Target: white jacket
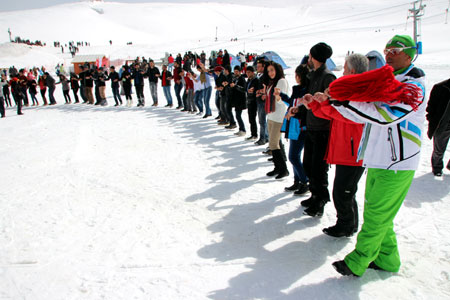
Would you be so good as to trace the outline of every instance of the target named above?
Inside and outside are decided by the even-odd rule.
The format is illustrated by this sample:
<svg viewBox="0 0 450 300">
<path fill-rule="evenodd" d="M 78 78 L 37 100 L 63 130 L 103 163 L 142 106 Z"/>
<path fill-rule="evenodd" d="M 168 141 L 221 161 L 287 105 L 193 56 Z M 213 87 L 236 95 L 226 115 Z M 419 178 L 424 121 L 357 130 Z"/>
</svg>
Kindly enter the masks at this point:
<svg viewBox="0 0 450 300">
<path fill-rule="evenodd" d="M 363 159 L 363 167 L 396 170 L 416 170 L 419 162 L 421 144 L 425 119 L 425 111 L 427 104 L 427 100 L 425 96 L 425 84 L 424 86 L 425 75 L 423 71 L 411 65 L 406 71 L 401 74 L 395 75 L 397 80 L 414 84 L 421 88 L 422 92 L 421 97 L 422 102 L 415 112 L 410 105 L 400 103 L 391 105 L 381 102 L 375 102 L 367 103 L 350 101 L 348 105 L 334 107 L 346 118 L 359 123 L 366 123 L 362 136 L 358 153 L 358 161 Z"/>
<path fill-rule="evenodd" d="M 287 110 L 287 105 L 280 99 L 279 101 L 275 101 L 275 111 L 267 114 L 267 119 L 278 123 L 283 123 L 284 118 Z M 280 93 L 289 94 L 289 85 L 286 79 L 282 78 L 277 82 L 276 88 L 278 88 L 282 91 Z"/>
</svg>

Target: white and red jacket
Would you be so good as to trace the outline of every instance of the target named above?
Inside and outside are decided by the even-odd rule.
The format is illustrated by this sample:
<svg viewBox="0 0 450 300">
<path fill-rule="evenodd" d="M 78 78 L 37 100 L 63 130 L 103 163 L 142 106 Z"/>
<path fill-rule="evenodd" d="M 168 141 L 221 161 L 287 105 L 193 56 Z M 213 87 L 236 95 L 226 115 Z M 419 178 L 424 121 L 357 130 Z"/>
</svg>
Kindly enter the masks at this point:
<svg viewBox="0 0 450 300">
<path fill-rule="evenodd" d="M 420 155 L 421 142 L 423 137 L 423 128 L 425 120 L 425 111 L 427 104 L 427 99 L 425 96 L 425 73 L 412 65 L 402 73 L 395 76 L 398 81 L 414 84 L 420 88 L 422 92 L 420 96 L 422 102 L 418 107 L 417 111 L 414 111 L 410 105 L 399 103 L 390 105 L 383 102 L 374 102 L 368 103 L 351 101 L 345 105 L 338 105 L 334 106 L 344 117 L 353 121 L 366 124 L 363 131 L 358 152 L 358 160 L 364 160 L 363 167 L 396 170 L 416 170 L 418 166 Z"/>
</svg>

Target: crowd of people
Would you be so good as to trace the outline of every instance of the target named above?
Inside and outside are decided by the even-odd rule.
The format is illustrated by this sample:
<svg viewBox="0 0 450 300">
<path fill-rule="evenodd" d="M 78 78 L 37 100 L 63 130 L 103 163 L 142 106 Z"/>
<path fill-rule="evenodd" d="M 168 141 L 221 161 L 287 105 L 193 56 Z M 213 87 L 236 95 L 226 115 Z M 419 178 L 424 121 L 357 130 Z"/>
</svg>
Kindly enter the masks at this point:
<svg viewBox="0 0 450 300">
<path fill-rule="evenodd" d="M 342 260 L 333 263 L 334 268 L 343 275 L 362 276 L 367 268 L 396 272 L 400 269 L 400 259 L 393 225 L 393 221 L 408 191 L 418 165 L 427 100 L 425 96 L 424 72 L 412 64 L 418 52 L 415 43 L 409 36 L 397 35 L 387 42 L 384 52 L 387 65 L 379 69 L 369 70 L 369 60 L 363 55 L 354 52 L 346 56 L 343 76 L 339 79 L 327 68 L 326 61 L 334 53 L 327 43 L 316 43 L 295 71 L 296 85 L 290 89 L 281 64 L 259 58 L 255 55 L 243 55 L 242 65 L 231 66 L 229 54 L 226 50 L 210 57 L 208 69 L 205 54 L 196 55 L 189 52 L 184 55 L 170 56 L 160 71 L 153 61 L 137 58 L 133 64 L 122 66 L 118 72 L 113 65 L 109 70 L 87 65 L 82 67 L 79 75 L 59 73 L 59 83 L 43 68 L 28 71 L 10 72 L 11 81 L 3 73 L 1 83 L 6 106 L 11 106 L 9 87 L 21 115 L 21 102 L 28 106 L 27 90 L 34 105 L 39 105 L 36 95 L 38 86 L 45 106 L 47 103 L 46 92 L 48 88 L 49 105 L 57 104 L 53 94 L 57 84 L 61 84 L 66 104 L 73 103 L 68 91 L 73 90 L 74 103 L 106 106 L 106 82 L 110 80 L 115 106 L 121 106 L 123 94 L 128 107 L 133 106 L 132 86 L 139 107 L 145 106 L 144 87 L 147 79 L 153 106 L 159 106 L 158 85 L 162 87 L 168 108 L 172 108 L 176 99 L 176 110 L 212 118 L 210 99 L 214 94 L 214 103 L 218 111 L 217 124 L 258 145 L 269 145 L 264 153 L 270 155 L 275 168 L 266 175 L 278 179 L 289 176 L 287 161 L 292 164 L 294 183 L 284 189 L 296 195 L 304 195 L 310 191 L 310 197 L 300 202 L 306 216 L 321 217 L 325 207 L 332 197 L 337 214 L 336 224 L 323 229 L 324 234 L 335 237 L 348 237 L 359 231 L 355 249 Z M 428 109 L 429 137 L 435 137 L 435 149 L 432 161 L 433 171 L 436 176 L 442 176 L 443 157 L 450 135 L 449 89 L 447 81 L 434 87 Z M 356 194 L 359 180 L 367 168 L 367 174 L 364 207 L 364 221 L 360 230 Z M 331 164 L 336 165 L 332 193 L 328 188 L 328 171 Z M 289 141 L 289 154 L 284 153 L 283 136 Z M 243 119 L 243 110 L 248 113 L 249 135 Z"/>
</svg>

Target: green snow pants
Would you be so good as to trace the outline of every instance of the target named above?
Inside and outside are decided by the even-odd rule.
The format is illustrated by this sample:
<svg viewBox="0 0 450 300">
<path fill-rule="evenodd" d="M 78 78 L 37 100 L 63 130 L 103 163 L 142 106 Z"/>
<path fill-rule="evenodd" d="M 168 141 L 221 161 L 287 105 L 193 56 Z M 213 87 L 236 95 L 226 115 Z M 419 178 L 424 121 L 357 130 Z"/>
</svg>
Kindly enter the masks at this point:
<svg viewBox="0 0 450 300">
<path fill-rule="evenodd" d="M 346 256 L 344 261 L 354 274 L 359 276 L 363 275 L 369 264 L 373 261 L 376 265 L 384 270 L 392 272 L 398 272 L 401 263 L 397 245 L 396 235 L 393 229 L 393 221 L 402 203 L 406 196 L 414 176 L 415 171 L 397 171 L 381 169 L 368 169 L 366 181 L 364 212 L 364 222 L 358 235 L 355 250 Z"/>
</svg>

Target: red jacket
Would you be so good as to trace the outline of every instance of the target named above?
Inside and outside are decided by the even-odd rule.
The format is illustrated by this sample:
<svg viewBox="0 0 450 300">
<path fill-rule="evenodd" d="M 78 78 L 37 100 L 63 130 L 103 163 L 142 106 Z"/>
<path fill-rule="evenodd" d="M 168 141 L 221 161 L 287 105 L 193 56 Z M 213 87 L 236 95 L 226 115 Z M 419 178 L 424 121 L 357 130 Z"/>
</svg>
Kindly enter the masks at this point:
<svg viewBox="0 0 450 300">
<path fill-rule="evenodd" d="M 185 76 L 184 79 L 186 83 L 186 90 L 192 89 L 194 88 L 193 81 L 187 76 Z"/>
<path fill-rule="evenodd" d="M 223 64 L 223 57 L 222 56 L 218 56 L 216 60 L 217 65 L 218 65 L 222 66 Z"/>
<path fill-rule="evenodd" d="M 364 126 L 364 124 L 355 123 L 345 118 L 330 105 L 328 100 L 320 104 L 314 101 L 308 105 L 315 116 L 321 118 L 330 120 L 330 135 L 325 158 L 328 164 L 352 166 L 362 166 L 363 160 L 357 162 L 358 150 Z"/>
<path fill-rule="evenodd" d="M 168 63 L 174 63 L 174 59 L 173 56 L 169 56 L 168 59 Z"/>
</svg>

